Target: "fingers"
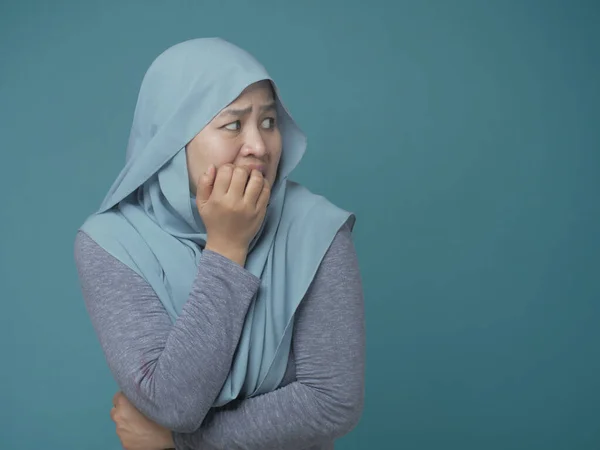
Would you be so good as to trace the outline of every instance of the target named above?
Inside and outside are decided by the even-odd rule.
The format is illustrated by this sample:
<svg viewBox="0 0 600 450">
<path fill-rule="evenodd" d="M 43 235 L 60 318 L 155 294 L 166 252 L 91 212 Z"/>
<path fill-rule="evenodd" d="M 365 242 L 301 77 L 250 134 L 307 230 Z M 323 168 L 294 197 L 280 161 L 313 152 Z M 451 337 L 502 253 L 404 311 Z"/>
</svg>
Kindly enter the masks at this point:
<svg viewBox="0 0 600 450">
<path fill-rule="evenodd" d="M 210 166 L 206 173 L 202 176 L 198 185 L 197 199 L 204 204 L 209 198 L 213 194 L 219 197 L 226 195 L 230 195 L 234 197 L 243 198 L 248 203 L 252 205 L 256 205 L 263 194 L 264 188 L 268 183 L 260 171 L 256 170 L 251 171 L 247 168 L 242 166 L 236 166 L 232 164 L 225 164 L 217 168 L 213 165 Z M 265 195 L 270 194 L 270 184 Z"/>
<path fill-rule="evenodd" d="M 256 205 L 258 210 L 266 209 L 268 205 L 270 199 L 271 191 L 271 186 L 268 180 L 266 178 L 264 181 L 264 185 Z"/>
<path fill-rule="evenodd" d="M 113 396 L 112 403 L 115 407 L 119 405 L 123 399 L 124 396 L 123 396 L 122 392 L 119 391 Z"/>
<path fill-rule="evenodd" d="M 117 406 L 121 403 L 122 393 L 119 391 L 113 396 L 112 401 L 113 406 L 110 411 L 110 416 L 112 420 L 116 422 L 115 415 L 117 410 Z"/>
<path fill-rule="evenodd" d="M 257 170 L 252 170 L 250 177 L 245 190 L 244 198 L 248 203 L 252 205 L 256 205 L 258 199 L 263 189 L 264 184 L 265 180 L 261 172 Z"/>
<path fill-rule="evenodd" d="M 213 190 L 217 172 L 216 167 L 212 164 L 211 164 L 205 174 L 201 176 L 197 184 L 197 190 L 196 197 L 203 203 L 207 201 L 211 194 Z"/>
<path fill-rule="evenodd" d="M 222 196 L 226 194 L 229 188 L 233 173 L 234 169 L 233 164 L 224 164 L 217 169 L 216 178 L 214 182 L 213 193 L 219 196 Z"/>
<path fill-rule="evenodd" d="M 239 198 L 243 197 L 245 188 L 248 181 L 249 173 L 248 169 L 240 166 L 236 166 L 233 170 L 233 172 L 230 185 L 227 193 Z"/>
</svg>

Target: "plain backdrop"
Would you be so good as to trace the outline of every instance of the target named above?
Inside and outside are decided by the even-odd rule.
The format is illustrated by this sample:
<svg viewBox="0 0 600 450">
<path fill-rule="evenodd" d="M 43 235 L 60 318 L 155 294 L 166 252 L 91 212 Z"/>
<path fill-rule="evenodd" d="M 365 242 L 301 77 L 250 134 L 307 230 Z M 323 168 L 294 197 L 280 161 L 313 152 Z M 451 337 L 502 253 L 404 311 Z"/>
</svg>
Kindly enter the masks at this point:
<svg viewBox="0 0 600 450">
<path fill-rule="evenodd" d="M 446 450 L 543 449 L 588 450 L 600 448 L 600 180 L 600 3 L 593 1 L 442 1 L 232 1 L 82 1 L 2 0 L 0 12 L 0 449 L 108 450 L 121 448 L 108 413 L 116 389 L 84 307 L 73 259 L 73 242 L 77 229 L 98 206 L 123 165 L 127 140 L 140 83 L 151 61 L 167 47 L 189 38 L 220 36 L 250 51 L 265 65 L 279 85 L 285 102 L 308 137 L 308 152 L 292 178 L 358 216 L 355 238 L 364 283 L 367 319 L 367 375 L 365 412 L 358 427 L 335 446 L 341 450 L 375 449 Z"/>
</svg>

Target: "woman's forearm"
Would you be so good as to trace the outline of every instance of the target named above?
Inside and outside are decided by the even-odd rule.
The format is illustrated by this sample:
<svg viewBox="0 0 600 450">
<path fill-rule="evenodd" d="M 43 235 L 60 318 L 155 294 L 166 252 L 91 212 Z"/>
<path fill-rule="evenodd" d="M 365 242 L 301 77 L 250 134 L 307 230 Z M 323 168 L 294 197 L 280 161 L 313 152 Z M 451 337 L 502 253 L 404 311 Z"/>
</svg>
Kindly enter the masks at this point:
<svg viewBox="0 0 600 450">
<path fill-rule="evenodd" d="M 209 413 L 201 429 L 194 433 L 186 434 L 174 433 L 174 439 L 178 449 L 190 448 L 196 450 L 214 449 L 241 450 L 275 449 L 298 450 L 326 444 L 348 433 L 357 423 L 360 417 L 362 408 L 362 394 L 357 391 L 348 396 L 348 402 L 329 399 L 326 394 L 297 382 L 295 382 L 276 391 L 243 401 L 234 409 Z"/>
<path fill-rule="evenodd" d="M 199 431 L 187 434 L 174 433 L 174 439 L 178 449 L 190 448 L 196 450 L 218 449 L 235 450 L 300 449 L 327 444 L 350 431 L 357 424 L 362 411 L 364 392 L 365 337 L 363 294 L 356 256 L 348 229 L 342 229 L 335 238 L 319 269 L 315 280 L 297 311 L 295 319 L 292 359 L 295 363 L 296 381 L 275 391 L 241 401 L 222 409 L 210 411 Z"/>
<path fill-rule="evenodd" d="M 165 309 L 149 284 L 134 272 L 100 247 L 82 232 L 76 240 L 76 259 L 86 306 L 112 373 L 124 394 L 137 409 L 154 422 L 173 430 L 188 432 L 196 430 L 213 404 L 229 372 L 248 306 L 257 290 L 260 280 L 232 261 L 216 253 L 205 251 L 189 298 L 176 322 L 172 323 Z"/>
</svg>

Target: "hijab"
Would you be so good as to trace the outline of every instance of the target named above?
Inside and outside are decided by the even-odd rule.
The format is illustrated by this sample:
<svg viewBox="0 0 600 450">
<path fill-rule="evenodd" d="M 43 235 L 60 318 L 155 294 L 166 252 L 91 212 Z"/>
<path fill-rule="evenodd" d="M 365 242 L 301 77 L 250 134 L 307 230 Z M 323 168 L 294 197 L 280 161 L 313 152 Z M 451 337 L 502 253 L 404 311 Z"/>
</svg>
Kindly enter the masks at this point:
<svg viewBox="0 0 600 450">
<path fill-rule="evenodd" d="M 353 227 L 355 219 L 353 215 L 287 178 L 301 160 L 306 148 L 306 138 L 281 101 L 277 87 L 263 66 L 248 52 L 220 38 L 198 38 L 179 43 L 167 49 L 153 61 L 143 78 L 136 105 L 127 148 L 124 167 L 110 188 L 98 210 L 89 217 L 80 228 L 109 253 L 138 274 L 151 285 L 174 323 L 191 293 L 206 242 L 206 230 L 198 213 L 194 195 L 190 192 L 185 147 L 220 111 L 233 101 L 251 84 L 269 79 L 275 92 L 277 113 L 282 140 L 282 153 L 265 218 L 259 231 L 250 244 L 245 269 L 260 279 L 259 288 L 248 309 L 230 371 L 213 406 L 222 406 L 237 398 L 247 398 L 275 390 L 283 380 L 291 350 L 294 314 L 307 291 L 327 250 L 340 227 L 347 222 Z"/>
</svg>

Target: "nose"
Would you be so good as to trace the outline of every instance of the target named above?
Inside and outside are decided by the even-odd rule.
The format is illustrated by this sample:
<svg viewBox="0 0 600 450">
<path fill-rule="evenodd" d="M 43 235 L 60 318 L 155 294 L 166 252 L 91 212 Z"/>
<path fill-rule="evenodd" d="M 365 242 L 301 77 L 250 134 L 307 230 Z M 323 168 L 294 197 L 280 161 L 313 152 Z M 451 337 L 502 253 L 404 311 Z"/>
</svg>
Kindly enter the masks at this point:
<svg viewBox="0 0 600 450">
<path fill-rule="evenodd" d="M 259 129 L 255 127 L 251 127 L 251 128 L 247 130 L 245 137 L 243 152 L 245 156 L 254 156 L 260 159 L 264 157 L 267 152 L 266 144 L 264 139 Z"/>
</svg>

